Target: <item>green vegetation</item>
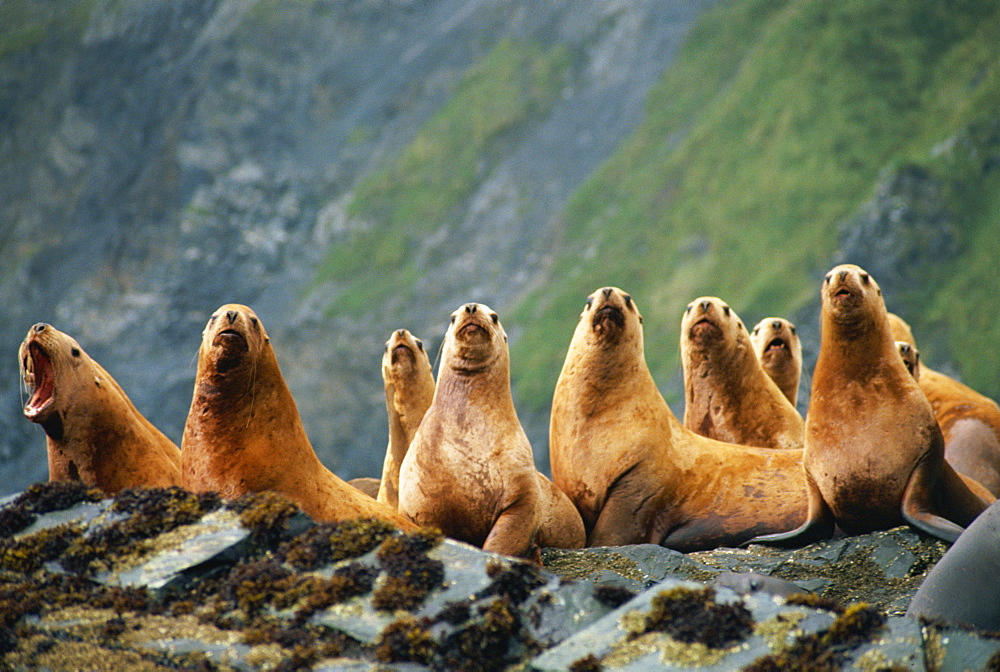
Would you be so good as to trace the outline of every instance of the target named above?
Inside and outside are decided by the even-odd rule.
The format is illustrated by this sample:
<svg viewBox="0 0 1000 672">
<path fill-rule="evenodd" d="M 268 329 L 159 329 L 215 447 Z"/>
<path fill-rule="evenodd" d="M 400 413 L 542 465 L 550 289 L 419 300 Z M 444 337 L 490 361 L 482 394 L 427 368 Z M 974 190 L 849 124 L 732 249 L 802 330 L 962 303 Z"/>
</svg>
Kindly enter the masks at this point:
<svg viewBox="0 0 1000 672">
<path fill-rule="evenodd" d="M 524 302 L 510 320 L 532 325 L 511 355 L 516 367 L 533 375 L 516 381 L 519 401 L 540 409 L 548 401 L 584 297 L 602 285 L 615 284 L 632 293 L 645 316 L 647 361 L 661 385 L 678 370 L 677 331 L 684 305 L 700 295 L 721 295 L 751 324 L 768 315 L 790 315 L 816 298 L 818 279 L 832 265 L 838 246 L 838 228 L 871 194 L 881 171 L 907 162 L 920 165 L 943 180 L 960 242 L 959 259 L 925 270 L 927 282 L 907 295 L 906 306 L 891 306 L 908 317 L 917 335 L 937 325 L 948 333 L 949 347 L 967 381 L 996 397 L 1000 390 L 995 344 L 1000 336 L 997 297 L 1000 279 L 989 270 L 998 252 L 1000 176 L 981 149 L 935 156 L 932 148 L 949 139 L 977 135 L 971 144 L 990 144 L 996 157 L 1000 102 L 1000 5 L 984 0 L 942 4 L 929 0 L 911 2 L 740 0 L 707 11 L 656 89 L 649 95 L 646 122 L 577 193 L 566 210 L 563 248 L 546 286 Z"/>
<path fill-rule="evenodd" d="M 348 214 L 356 220 L 377 222 L 377 226 L 356 230 L 350 240 L 331 250 L 319 279 L 350 283 L 351 287 L 332 308 L 336 310 L 360 311 L 389 292 L 396 292 L 421 272 L 413 256 L 421 238 L 457 217 L 460 208 L 492 170 L 512 136 L 517 134 L 518 127 L 542 116 L 562 88 L 569 61 L 569 51 L 557 47 L 545 53 L 538 45 L 504 41 L 500 42 L 483 61 L 467 72 L 448 103 L 427 122 L 414 139 L 396 159 L 358 185 Z"/>
</svg>

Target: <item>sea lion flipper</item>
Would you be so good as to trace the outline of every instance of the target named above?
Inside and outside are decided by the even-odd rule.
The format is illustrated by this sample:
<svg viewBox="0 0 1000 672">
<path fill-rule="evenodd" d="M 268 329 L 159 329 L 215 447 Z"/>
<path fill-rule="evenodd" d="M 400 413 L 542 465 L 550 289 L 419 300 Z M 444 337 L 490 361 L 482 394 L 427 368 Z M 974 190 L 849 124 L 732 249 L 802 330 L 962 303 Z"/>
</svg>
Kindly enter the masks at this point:
<svg viewBox="0 0 1000 672">
<path fill-rule="evenodd" d="M 928 463 L 925 459 L 919 463 L 913 471 L 904 491 L 901 503 L 901 511 L 903 516 L 910 524 L 927 533 L 952 544 L 964 530 L 963 526 L 932 511 L 931 498 L 935 479 L 940 479 L 942 489 L 950 494 L 945 498 L 949 510 L 940 512 L 965 524 L 970 522 L 985 508 L 985 503 L 969 489 L 950 465 L 942 461 L 942 469 L 936 474 L 932 474 Z"/>
<path fill-rule="evenodd" d="M 744 548 L 750 544 L 760 544 L 784 547 L 803 546 L 832 536 L 835 526 L 835 519 L 831 510 L 824 500 L 821 491 L 806 472 L 807 496 L 807 514 L 806 519 L 799 527 L 786 532 L 757 536 L 739 546 Z"/>
</svg>

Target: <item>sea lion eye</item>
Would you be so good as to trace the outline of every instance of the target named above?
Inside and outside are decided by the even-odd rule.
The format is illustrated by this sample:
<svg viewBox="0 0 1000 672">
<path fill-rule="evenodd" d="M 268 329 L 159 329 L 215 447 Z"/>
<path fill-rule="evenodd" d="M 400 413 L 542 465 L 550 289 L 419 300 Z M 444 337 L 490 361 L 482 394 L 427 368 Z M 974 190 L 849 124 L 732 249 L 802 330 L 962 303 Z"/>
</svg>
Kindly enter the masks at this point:
<svg viewBox="0 0 1000 672">
<path fill-rule="evenodd" d="M 492 321 L 494 324 L 498 324 L 498 314 L 493 312 L 490 316 Z"/>
<path fill-rule="evenodd" d="M 589 309 L 591 308 L 594 300 L 593 296 L 589 296 L 586 300 L 586 308 Z"/>
<path fill-rule="evenodd" d="M 624 294 L 624 300 L 627 307 L 631 307 L 632 303 L 632 300 L 630 295 L 626 294 L 625 296 Z"/>
<path fill-rule="evenodd" d="M 259 322 L 257 317 L 251 317 L 250 320 L 255 329 L 259 328 Z"/>
<path fill-rule="evenodd" d="M 71 353 L 74 358 L 79 357 L 81 353 L 79 349 L 75 347 L 71 348 Z"/>
<path fill-rule="evenodd" d="M 423 342 L 419 339 L 415 339 L 417 345 L 419 350 L 423 351 L 424 350 L 424 346 Z"/>
<path fill-rule="evenodd" d="M 870 275 L 867 273 L 862 273 L 861 277 L 863 284 L 868 285 L 870 281 Z"/>
<path fill-rule="evenodd" d="M 452 315 L 450 319 L 450 323 L 453 324 L 455 323 L 456 317 L 455 315 Z"/>
<path fill-rule="evenodd" d="M 689 314 L 691 312 L 693 305 L 694 304 L 690 304 L 686 307 L 685 312 L 685 314 Z"/>
<path fill-rule="evenodd" d="M 825 275 L 825 283 L 829 284 L 832 279 L 832 272 Z"/>
<path fill-rule="evenodd" d="M 796 327 L 792 326 L 790 329 L 791 334 L 795 335 L 797 334 L 797 330 Z"/>
<path fill-rule="evenodd" d="M 760 327 L 758 326 L 756 326 L 752 332 L 754 336 L 758 335 L 759 333 Z"/>
<path fill-rule="evenodd" d="M 730 307 L 727 305 L 723 305 L 723 310 L 724 314 L 728 317 L 730 314 Z"/>
</svg>

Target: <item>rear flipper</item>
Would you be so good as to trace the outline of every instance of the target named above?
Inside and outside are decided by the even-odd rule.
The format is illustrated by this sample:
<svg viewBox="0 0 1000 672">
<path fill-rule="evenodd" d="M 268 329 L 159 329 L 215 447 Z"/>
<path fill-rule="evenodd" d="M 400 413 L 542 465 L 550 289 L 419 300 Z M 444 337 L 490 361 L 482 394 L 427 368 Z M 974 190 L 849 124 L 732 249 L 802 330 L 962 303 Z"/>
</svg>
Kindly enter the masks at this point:
<svg viewBox="0 0 1000 672">
<path fill-rule="evenodd" d="M 835 519 L 830 509 L 823 498 L 822 494 L 806 472 L 807 496 L 807 514 L 806 519 L 799 527 L 787 532 L 778 533 L 758 536 L 739 545 L 743 548 L 750 544 L 761 544 L 782 547 L 801 547 L 832 536 L 835 529 Z"/>
</svg>

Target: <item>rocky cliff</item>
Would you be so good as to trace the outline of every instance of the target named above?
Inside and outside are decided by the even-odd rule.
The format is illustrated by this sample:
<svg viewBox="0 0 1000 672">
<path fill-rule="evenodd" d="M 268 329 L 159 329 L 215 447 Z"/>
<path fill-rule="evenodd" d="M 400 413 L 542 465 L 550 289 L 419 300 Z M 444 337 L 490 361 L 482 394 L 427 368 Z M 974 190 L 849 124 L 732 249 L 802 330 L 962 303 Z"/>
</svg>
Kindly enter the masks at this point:
<svg viewBox="0 0 1000 672">
<path fill-rule="evenodd" d="M 267 326 L 310 436 L 323 460 L 344 477 L 378 474 L 386 435 L 378 361 L 389 331 L 405 326 L 436 344 L 452 308 L 467 300 L 486 301 L 502 312 L 546 264 L 560 209 L 575 188 L 643 118 L 643 101 L 707 0 L 668 2 L 542 2 L 368 0 L 359 2 L 108 2 L 85 3 L 7 2 L 0 9 L 0 234 L 2 317 L 0 440 L 4 469 L 1 490 L 14 491 L 45 477 L 44 435 L 20 416 L 15 349 L 30 325 L 44 320 L 71 334 L 116 377 L 142 412 L 178 442 L 191 395 L 199 334 L 212 310 L 227 301 L 252 305 Z M 473 189 L 445 221 L 419 222 L 422 240 L 437 240 L 438 261 L 395 283 L 420 286 L 408 299 L 346 312 L 330 308 L 339 295 L 338 282 L 316 280 L 329 251 L 347 247 L 358 224 L 347 210 L 356 183 L 411 143 L 425 124 L 499 47 L 503 53 L 559 51 L 560 61 L 544 103 L 503 122 L 503 151 L 479 166 Z M 533 428 L 536 443 L 545 441 L 545 418 Z"/>
</svg>

